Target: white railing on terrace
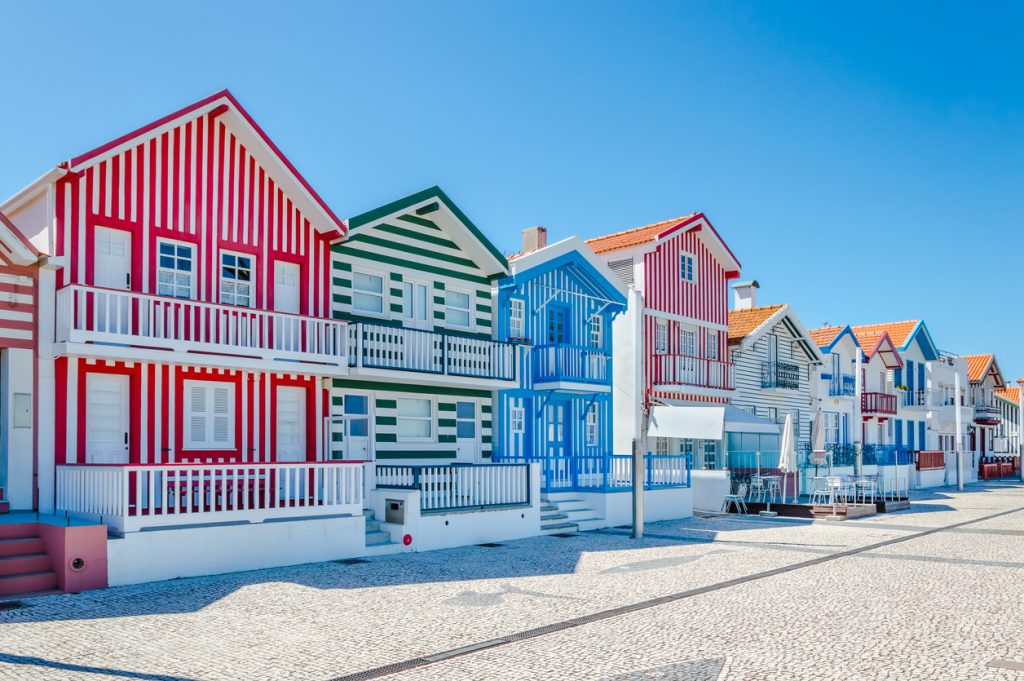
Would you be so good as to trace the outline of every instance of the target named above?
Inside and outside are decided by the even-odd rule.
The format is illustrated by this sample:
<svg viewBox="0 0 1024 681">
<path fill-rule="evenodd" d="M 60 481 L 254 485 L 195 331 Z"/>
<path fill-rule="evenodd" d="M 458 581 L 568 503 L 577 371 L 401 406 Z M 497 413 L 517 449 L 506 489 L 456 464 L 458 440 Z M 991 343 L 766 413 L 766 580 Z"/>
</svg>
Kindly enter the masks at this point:
<svg viewBox="0 0 1024 681">
<path fill-rule="evenodd" d="M 135 344 L 164 349 L 229 353 L 272 359 L 295 360 L 344 365 L 348 355 L 346 322 L 184 299 L 70 284 L 57 292 L 56 323 L 56 341 L 61 342 Z"/>
<path fill-rule="evenodd" d="M 266 519 L 332 514 L 359 515 L 362 511 L 362 467 L 359 463 L 336 462 L 310 463 L 159 464 L 155 465 L 58 465 L 56 473 L 56 507 L 58 513 L 97 519 L 119 532 L 131 532 L 150 527 L 236 521 L 260 522 Z"/>
<path fill-rule="evenodd" d="M 349 324 L 349 366 L 398 370 L 486 379 L 511 381 L 516 379 L 516 345 L 506 342 L 363 322 Z"/>
<path fill-rule="evenodd" d="M 729 361 L 676 354 L 654 355 L 654 384 L 674 384 L 726 390 L 731 390 L 735 388 L 734 364 Z"/>
<path fill-rule="evenodd" d="M 483 509 L 498 507 L 531 505 L 529 464 L 484 464 L 479 465 L 408 466 L 376 465 L 376 488 L 381 489 L 411 489 L 420 491 L 420 509 L 422 513 L 437 513 L 458 510 Z"/>
</svg>

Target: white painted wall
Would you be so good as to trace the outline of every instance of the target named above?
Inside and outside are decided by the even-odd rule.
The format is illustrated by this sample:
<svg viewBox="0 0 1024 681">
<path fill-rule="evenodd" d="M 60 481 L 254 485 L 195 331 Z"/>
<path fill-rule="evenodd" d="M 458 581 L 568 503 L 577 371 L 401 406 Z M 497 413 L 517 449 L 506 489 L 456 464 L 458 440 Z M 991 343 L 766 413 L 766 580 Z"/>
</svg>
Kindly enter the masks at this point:
<svg viewBox="0 0 1024 681">
<path fill-rule="evenodd" d="M 719 512 L 724 502 L 725 495 L 729 493 L 730 483 L 730 473 L 726 470 L 692 470 L 691 475 L 692 495 L 693 499 L 692 506 L 694 510 L 710 512 Z"/>
<path fill-rule="evenodd" d="M 129 533 L 124 538 L 108 540 L 108 583 L 114 586 L 194 576 L 209 575 L 347 558 L 362 555 L 365 549 L 365 523 L 363 515 L 354 516 L 179 529 Z"/>
<path fill-rule="evenodd" d="M 32 350 L 11 348 L 2 350 L 0 361 L 0 387 L 4 407 L 2 415 L 3 420 L 0 444 L 5 455 L 0 458 L 6 461 L 6 495 L 12 510 L 31 510 L 33 498 L 33 446 L 34 430 L 32 426 L 33 366 Z M 15 426 L 16 422 L 25 423 L 15 417 L 15 394 L 28 395 L 29 410 L 28 425 Z M 41 424 L 41 429 L 46 428 L 46 424 Z"/>
<path fill-rule="evenodd" d="M 613 389 L 612 398 L 613 420 L 613 453 L 632 454 L 632 440 L 640 436 L 641 419 L 640 414 L 644 394 L 643 373 L 643 337 L 642 332 L 643 296 L 631 287 L 627 295 L 627 310 L 615 319 L 612 325 L 613 333 Z"/>
</svg>

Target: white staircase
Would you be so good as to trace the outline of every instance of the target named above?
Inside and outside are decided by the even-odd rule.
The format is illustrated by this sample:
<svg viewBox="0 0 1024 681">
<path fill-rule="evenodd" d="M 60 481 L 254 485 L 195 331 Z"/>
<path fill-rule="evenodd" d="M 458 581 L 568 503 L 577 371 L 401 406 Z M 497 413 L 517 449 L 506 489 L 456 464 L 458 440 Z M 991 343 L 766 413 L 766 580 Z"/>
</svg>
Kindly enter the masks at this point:
<svg viewBox="0 0 1024 681">
<path fill-rule="evenodd" d="M 400 552 L 403 548 L 403 544 L 392 540 L 391 529 L 401 531 L 401 526 L 382 522 L 376 518 L 374 512 L 370 509 L 364 509 L 363 514 L 365 518 L 365 550 L 363 555 L 368 556 L 383 555 Z"/>
<path fill-rule="evenodd" d="M 605 527 L 607 523 L 592 510 L 583 499 L 571 492 L 565 493 L 541 493 L 541 534 L 547 534 L 568 533 L 596 529 Z"/>
</svg>

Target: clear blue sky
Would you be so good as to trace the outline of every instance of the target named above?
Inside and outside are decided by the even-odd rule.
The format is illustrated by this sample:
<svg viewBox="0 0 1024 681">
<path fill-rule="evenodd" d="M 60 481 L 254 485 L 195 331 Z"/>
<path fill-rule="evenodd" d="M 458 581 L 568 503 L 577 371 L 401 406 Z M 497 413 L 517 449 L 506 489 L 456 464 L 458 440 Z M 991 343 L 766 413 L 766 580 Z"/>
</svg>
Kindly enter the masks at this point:
<svg viewBox="0 0 1024 681">
<path fill-rule="evenodd" d="M 743 275 L 761 280 L 761 302 L 791 302 L 807 325 L 926 318 L 939 347 L 964 354 L 995 350 L 1009 379 L 1024 374 L 1024 305 L 1008 291 L 1024 256 L 1024 7 L 1011 4 L 724 2 L 515 2 L 314 4 L 287 3 L 6 3 L 0 49 L 0 195 L 7 197 L 50 166 L 224 87 L 229 87 L 340 216 L 349 216 L 438 183 L 505 252 L 516 249 L 521 227 L 544 223 L 555 240 L 573 234 L 589 237 L 699 210 L 706 213 L 743 263 Z"/>
</svg>

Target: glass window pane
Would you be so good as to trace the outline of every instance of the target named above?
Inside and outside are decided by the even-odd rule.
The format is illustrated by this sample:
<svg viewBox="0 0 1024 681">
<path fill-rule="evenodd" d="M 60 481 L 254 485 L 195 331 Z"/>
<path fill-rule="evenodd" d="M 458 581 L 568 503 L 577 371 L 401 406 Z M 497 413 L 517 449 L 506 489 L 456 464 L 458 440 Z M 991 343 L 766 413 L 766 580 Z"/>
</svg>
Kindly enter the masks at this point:
<svg viewBox="0 0 1024 681">
<path fill-rule="evenodd" d="M 416 399 L 406 398 L 397 400 L 397 411 L 399 416 L 422 417 L 430 417 L 430 401 L 425 399 Z"/>
<path fill-rule="evenodd" d="M 457 424 L 457 438 L 475 438 L 475 422 L 471 421 L 459 421 Z"/>
<path fill-rule="evenodd" d="M 159 266 L 161 267 L 170 268 L 174 268 L 174 259 L 170 257 L 161 256 L 159 260 Z"/>
<path fill-rule="evenodd" d="M 351 414 L 368 414 L 368 397 L 361 395 L 346 395 L 344 398 L 344 408 L 346 413 Z"/>
<path fill-rule="evenodd" d="M 368 419 L 362 418 L 349 420 L 349 435 L 352 437 L 366 437 L 368 434 Z"/>
<path fill-rule="evenodd" d="M 178 257 L 183 258 L 191 258 L 191 247 L 184 245 L 177 245 L 177 253 Z"/>
<path fill-rule="evenodd" d="M 354 292 L 353 299 L 353 305 L 355 309 L 370 312 L 381 313 L 383 308 L 382 297 L 380 296 L 357 292 Z"/>
<path fill-rule="evenodd" d="M 471 402 L 458 402 L 456 405 L 456 417 L 459 419 L 471 419 L 475 418 L 475 403 Z"/>
<path fill-rule="evenodd" d="M 399 419 L 397 425 L 397 433 L 400 438 L 430 438 L 430 420 L 408 419 Z"/>
<path fill-rule="evenodd" d="M 353 284 L 354 288 L 370 292 L 381 293 L 383 289 L 382 278 L 378 276 L 355 272 L 353 280 Z"/>
<path fill-rule="evenodd" d="M 469 326 L 470 324 L 469 312 L 449 309 L 446 313 L 446 321 L 453 325 L 462 326 Z"/>
</svg>

